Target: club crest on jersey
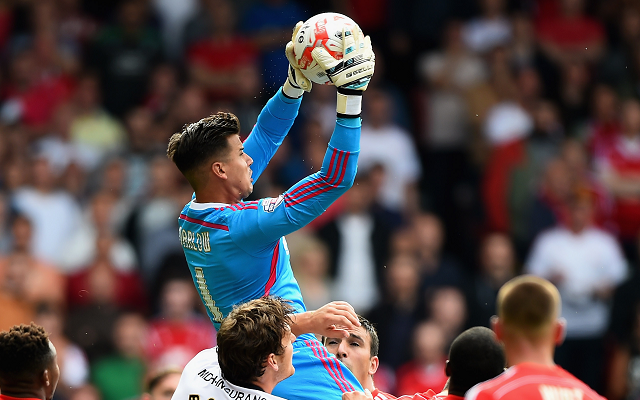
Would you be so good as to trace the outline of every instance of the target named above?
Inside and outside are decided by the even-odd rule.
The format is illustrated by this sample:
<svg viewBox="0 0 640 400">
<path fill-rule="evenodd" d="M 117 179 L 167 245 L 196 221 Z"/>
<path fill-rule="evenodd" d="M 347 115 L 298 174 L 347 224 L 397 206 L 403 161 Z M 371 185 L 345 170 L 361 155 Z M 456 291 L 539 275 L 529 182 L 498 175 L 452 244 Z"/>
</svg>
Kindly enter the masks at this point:
<svg viewBox="0 0 640 400">
<path fill-rule="evenodd" d="M 281 195 L 276 198 L 265 198 L 262 203 L 262 205 L 264 212 L 270 213 L 274 211 L 283 201 L 285 196 Z"/>
</svg>

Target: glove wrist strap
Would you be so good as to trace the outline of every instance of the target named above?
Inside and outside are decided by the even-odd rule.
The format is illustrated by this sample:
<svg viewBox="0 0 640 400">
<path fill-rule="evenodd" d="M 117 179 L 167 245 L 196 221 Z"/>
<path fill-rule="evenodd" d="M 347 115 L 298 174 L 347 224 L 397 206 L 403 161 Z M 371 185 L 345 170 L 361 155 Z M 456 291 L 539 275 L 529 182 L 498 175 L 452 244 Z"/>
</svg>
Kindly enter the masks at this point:
<svg viewBox="0 0 640 400">
<path fill-rule="evenodd" d="M 287 97 L 294 99 L 300 98 L 303 94 L 304 90 L 292 84 L 289 79 L 287 79 L 284 84 L 282 90 L 283 94 Z"/>
<path fill-rule="evenodd" d="M 337 111 L 338 117 L 349 118 L 355 118 L 360 117 L 361 111 L 362 96 L 362 92 L 360 91 L 344 89 L 338 89 L 337 98 Z"/>
</svg>

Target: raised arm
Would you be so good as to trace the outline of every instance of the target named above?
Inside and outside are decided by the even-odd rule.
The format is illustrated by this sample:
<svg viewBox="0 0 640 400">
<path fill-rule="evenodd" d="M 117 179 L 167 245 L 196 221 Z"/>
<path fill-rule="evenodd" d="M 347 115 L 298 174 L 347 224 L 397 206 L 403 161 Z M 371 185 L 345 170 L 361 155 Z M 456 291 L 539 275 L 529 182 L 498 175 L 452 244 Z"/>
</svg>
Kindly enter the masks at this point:
<svg viewBox="0 0 640 400">
<path fill-rule="evenodd" d="M 324 212 L 330 204 L 351 187 L 357 170 L 361 122 L 360 116 L 362 96 L 374 72 L 375 58 L 369 38 L 363 36 L 358 28 L 353 31 L 343 30 L 343 42 L 344 54 L 342 60 L 336 60 L 321 48 L 313 49 L 312 56 L 325 70 L 328 76 L 337 87 L 337 121 L 320 171 L 300 181 L 276 199 L 262 199 L 256 210 L 234 214 L 236 228 L 230 231 L 231 236 L 237 245 L 249 251 L 249 247 L 244 243 L 251 243 L 254 250 L 256 244 L 263 244 L 265 248 L 271 245 L 281 237 L 302 227 Z"/>
<path fill-rule="evenodd" d="M 254 159 L 252 167 L 254 182 L 257 180 L 266 167 L 288 133 L 296 118 L 303 94 L 311 90 L 312 84 L 308 79 L 304 77 L 297 64 L 293 55 L 293 44 L 291 40 L 286 46 L 285 51 L 289 63 L 287 79 L 281 89 L 267 103 L 261 112 L 249 136 L 244 142 L 245 152 Z M 293 31 L 292 41 L 302 25 L 302 22 L 298 22 Z"/>
<path fill-rule="evenodd" d="M 286 96 L 281 88 L 267 103 L 259 115 L 256 123 L 247 139 L 244 142 L 244 151 L 255 160 L 251 167 L 255 183 L 279 147 L 291 128 L 297 115 L 301 102 L 303 96 L 293 99 Z"/>
<path fill-rule="evenodd" d="M 326 152 L 321 170 L 301 180 L 277 198 L 261 199 L 256 209 L 249 209 L 232 215 L 230 234 L 235 243 L 249 253 L 271 245 L 281 237 L 299 229 L 321 214 L 339 197 L 351 187 L 356 173 L 359 150 L 360 126 L 360 119 L 338 118 L 335 129 Z"/>
</svg>

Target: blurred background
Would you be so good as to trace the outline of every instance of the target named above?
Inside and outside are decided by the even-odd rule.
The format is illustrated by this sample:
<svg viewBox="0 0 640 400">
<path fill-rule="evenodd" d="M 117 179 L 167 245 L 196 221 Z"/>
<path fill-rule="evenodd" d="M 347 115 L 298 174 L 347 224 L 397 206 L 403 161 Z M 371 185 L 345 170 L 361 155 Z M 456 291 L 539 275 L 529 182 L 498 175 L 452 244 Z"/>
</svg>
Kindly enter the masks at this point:
<svg viewBox="0 0 640 400">
<path fill-rule="evenodd" d="M 202 311 L 177 238 L 177 215 L 191 195 L 191 188 L 164 154 L 169 137 L 183 126 L 221 109 L 236 113 L 247 136 L 265 102 L 285 80 L 287 63 L 282 51 L 296 22 L 323 11 L 341 12 L 353 18 L 372 39 L 377 57 L 376 74 L 365 96 L 359 173 L 354 187 L 307 228 L 288 237 L 292 265 L 310 310 L 332 300 L 346 300 L 376 324 L 379 332 L 381 365 L 375 384 L 384 391 L 399 394 L 442 388 L 445 380 L 443 365 L 450 342 L 466 327 L 490 324 L 498 288 L 513 276 L 529 272 L 552 280 L 561 291 L 568 333 L 566 343 L 557 350 L 557 362 L 611 400 L 640 399 L 640 79 L 640 0 L 334 0 L 326 8 L 310 0 L 0 0 L 0 330 L 32 319 L 46 328 L 58 350 L 62 375 L 57 400 L 128 400 L 140 396 L 145 375 L 160 368 L 181 367 L 200 350 L 215 345 L 215 331 Z M 335 88 L 316 85 L 305 98 L 294 127 L 256 186 L 253 198 L 276 196 L 305 175 L 318 170 L 335 121 Z"/>
</svg>

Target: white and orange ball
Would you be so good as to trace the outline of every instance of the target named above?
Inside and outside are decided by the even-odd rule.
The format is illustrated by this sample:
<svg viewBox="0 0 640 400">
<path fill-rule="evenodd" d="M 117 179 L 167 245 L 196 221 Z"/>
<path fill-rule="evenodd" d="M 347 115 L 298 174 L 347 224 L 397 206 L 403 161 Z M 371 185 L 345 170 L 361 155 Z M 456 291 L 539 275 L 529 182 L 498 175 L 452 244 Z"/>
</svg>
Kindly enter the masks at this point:
<svg viewBox="0 0 640 400">
<path fill-rule="evenodd" d="M 363 35 L 357 24 L 350 18 L 344 15 L 337 13 L 323 13 L 314 16 L 304 22 L 293 41 L 294 46 L 293 51 L 295 59 L 303 74 L 311 81 L 318 84 L 332 84 L 325 72 L 311 56 L 312 50 L 316 47 L 324 47 L 329 54 L 339 61 L 343 56 L 342 33 L 344 27 L 352 28 L 356 26 L 358 34 Z"/>
</svg>

